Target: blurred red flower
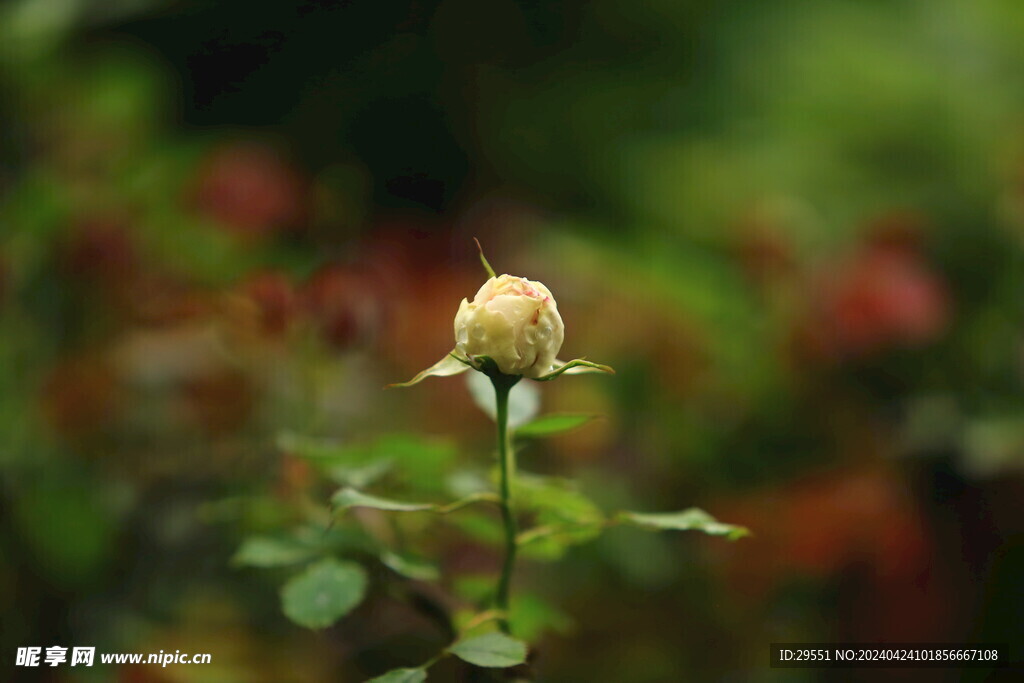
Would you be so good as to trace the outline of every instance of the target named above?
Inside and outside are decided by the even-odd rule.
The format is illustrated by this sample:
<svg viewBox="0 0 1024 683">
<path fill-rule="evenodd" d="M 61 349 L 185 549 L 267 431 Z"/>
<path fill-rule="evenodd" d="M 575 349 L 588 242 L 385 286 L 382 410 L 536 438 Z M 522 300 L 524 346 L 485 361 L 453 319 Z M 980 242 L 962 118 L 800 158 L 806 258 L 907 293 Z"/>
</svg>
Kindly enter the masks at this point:
<svg viewBox="0 0 1024 683">
<path fill-rule="evenodd" d="M 191 418 L 209 434 L 215 435 L 233 432 L 241 428 L 251 415 L 255 401 L 254 389 L 248 377 L 242 373 L 227 368 L 218 372 L 211 372 L 188 379 L 183 385 L 183 397 Z"/>
<path fill-rule="evenodd" d="M 305 218 L 308 187 L 301 174 L 272 149 L 252 143 L 237 143 L 215 149 L 202 163 L 195 186 L 193 200 L 197 209 L 237 234 L 257 237 L 296 227 Z"/>
<path fill-rule="evenodd" d="M 121 287 L 138 272 L 141 260 L 138 245 L 129 228 L 130 222 L 123 216 L 95 216 L 80 221 L 72 228 L 62 248 L 62 261 L 65 269 L 71 276 L 92 283 L 114 288 Z"/>
<path fill-rule="evenodd" d="M 276 337 L 284 334 L 292 323 L 299 310 L 299 300 L 294 284 L 287 274 L 277 271 L 262 271 L 250 275 L 238 287 L 239 294 L 255 307 L 256 327 L 263 334 Z"/>
<path fill-rule="evenodd" d="M 752 527 L 755 535 L 734 545 L 713 547 L 713 552 L 724 561 L 723 569 L 736 593 L 754 601 L 765 601 L 789 579 L 810 578 L 831 582 L 854 580 L 867 584 L 854 591 L 858 595 L 879 596 L 845 609 L 870 613 L 875 634 L 897 639 L 934 637 L 945 627 L 946 607 L 944 576 L 936 556 L 936 548 L 924 517 L 896 471 L 878 466 L 836 469 L 808 475 L 773 489 L 753 493 L 728 505 L 715 505 L 723 518 Z"/>
<path fill-rule="evenodd" d="M 52 369 L 42 385 L 41 406 L 43 414 L 56 433 L 68 438 L 79 438 L 95 435 L 111 424 L 118 412 L 119 388 L 115 372 L 108 364 L 98 358 L 86 357 L 76 357 L 59 361 Z"/>
<path fill-rule="evenodd" d="M 316 272 L 303 287 L 301 294 L 303 304 L 326 342 L 334 348 L 341 350 L 365 344 L 376 336 L 383 322 L 383 302 L 374 279 L 364 269 L 337 264 L 331 264 Z"/>
<path fill-rule="evenodd" d="M 938 338 L 948 326 L 950 315 L 950 298 L 945 282 L 927 260 L 913 240 L 887 232 L 877 233 L 849 257 L 831 266 L 814 288 L 813 312 L 801 334 L 814 351 L 829 356 L 862 356 L 898 346 L 921 346 Z"/>
</svg>

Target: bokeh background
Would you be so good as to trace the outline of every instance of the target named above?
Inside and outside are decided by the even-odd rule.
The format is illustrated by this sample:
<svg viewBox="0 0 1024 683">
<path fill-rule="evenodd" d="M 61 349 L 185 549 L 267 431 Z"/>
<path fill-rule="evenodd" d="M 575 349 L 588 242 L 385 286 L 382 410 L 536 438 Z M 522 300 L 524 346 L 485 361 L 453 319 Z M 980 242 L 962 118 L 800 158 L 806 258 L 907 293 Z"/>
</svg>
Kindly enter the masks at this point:
<svg viewBox="0 0 1024 683">
<path fill-rule="evenodd" d="M 243 566 L 235 552 L 246 537 L 322 518 L 332 480 L 291 451 L 302 437 L 400 452 L 406 489 L 438 493 L 457 465 L 488 460 L 492 430 L 459 377 L 386 393 L 381 387 L 426 367 L 450 348 L 454 310 L 484 280 L 471 238 L 479 237 L 496 269 L 544 281 L 556 294 L 567 329 L 564 355 L 614 364 L 617 376 L 570 378 L 542 386 L 543 410 L 599 412 L 603 419 L 522 451 L 523 469 L 572 477 L 605 509 L 673 510 L 696 504 L 755 533 L 742 541 L 614 530 L 552 562 L 525 561 L 517 586 L 541 681 L 825 680 L 819 672 L 767 668 L 768 644 L 775 641 L 976 641 L 1024 645 L 1024 52 L 1024 5 L 1013 0 L 779 0 L 774 2 L 425 0 L 247 3 L 147 0 L 16 0 L 0 5 L 0 645 L 5 681 L 32 673 L 12 667 L 17 645 L 95 645 L 101 650 L 211 652 L 212 666 L 59 668 L 50 680 L 187 681 L 354 681 L 424 659 L 446 636 L 405 599 L 427 582 L 403 582 L 368 560 L 372 592 L 359 610 L 325 632 L 305 631 L 282 616 L 277 591 L 288 570 Z M 445 591 L 495 569 L 485 529 L 455 522 L 410 529 L 424 556 L 441 563 Z M 929 670 L 929 680 L 984 680 L 986 671 Z M 438 665 L 437 680 L 462 680 L 458 669 Z"/>
</svg>

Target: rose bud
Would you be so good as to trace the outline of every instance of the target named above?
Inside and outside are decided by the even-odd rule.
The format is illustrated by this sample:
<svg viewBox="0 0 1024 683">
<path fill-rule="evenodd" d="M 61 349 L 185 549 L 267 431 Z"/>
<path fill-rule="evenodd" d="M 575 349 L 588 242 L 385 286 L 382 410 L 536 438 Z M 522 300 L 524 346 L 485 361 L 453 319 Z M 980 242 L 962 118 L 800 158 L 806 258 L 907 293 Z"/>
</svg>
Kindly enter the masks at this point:
<svg viewBox="0 0 1024 683">
<path fill-rule="evenodd" d="M 534 378 L 551 373 L 564 338 L 564 326 L 551 293 L 542 283 L 506 274 L 488 279 L 477 293 L 472 303 L 463 298 L 454 322 L 456 352 L 467 357 L 488 356 L 496 363 L 501 372 L 507 375 L 521 375 Z"/>
<path fill-rule="evenodd" d="M 487 375 L 498 392 L 499 382 L 507 390 L 524 376 L 536 381 L 550 381 L 564 374 L 615 373 L 613 368 L 579 358 L 564 362 L 556 358 L 564 337 L 564 327 L 551 292 L 541 283 L 505 274 L 496 276 L 477 240 L 481 263 L 490 277 L 476 294 L 472 303 L 463 298 L 454 322 L 456 347 L 435 364 L 420 372 L 409 381 L 387 385 L 391 387 L 410 387 L 429 377 L 448 377 L 460 374 L 472 368 Z"/>
</svg>

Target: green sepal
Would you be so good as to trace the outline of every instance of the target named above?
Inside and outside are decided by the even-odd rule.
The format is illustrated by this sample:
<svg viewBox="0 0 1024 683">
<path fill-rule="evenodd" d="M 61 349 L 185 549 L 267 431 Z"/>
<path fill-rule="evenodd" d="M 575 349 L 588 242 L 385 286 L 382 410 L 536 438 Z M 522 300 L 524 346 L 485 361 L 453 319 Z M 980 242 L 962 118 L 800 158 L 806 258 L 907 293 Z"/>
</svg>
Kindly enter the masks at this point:
<svg viewBox="0 0 1024 683">
<path fill-rule="evenodd" d="M 494 270 L 487 260 L 485 256 L 481 245 L 478 239 L 474 237 L 473 239 L 476 244 L 477 245 L 481 262 L 485 270 L 488 274 L 490 278 L 495 278 L 497 277 Z"/>
<path fill-rule="evenodd" d="M 584 359 L 576 359 L 566 362 L 556 360 L 555 362 L 557 367 L 551 372 L 540 377 L 532 378 L 535 381 L 549 381 L 554 379 L 563 374 L 569 374 L 602 373 L 615 374 L 615 370 L 610 366 L 591 362 Z"/>
<path fill-rule="evenodd" d="M 454 376 L 462 373 L 474 367 L 469 361 L 458 356 L 453 350 L 435 364 L 424 370 L 419 373 L 410 380 L 406 382 L 389 384 L 386 388 L 402 388 L 414 385 L 431 376 L 443 377 Z"/>
</svg>

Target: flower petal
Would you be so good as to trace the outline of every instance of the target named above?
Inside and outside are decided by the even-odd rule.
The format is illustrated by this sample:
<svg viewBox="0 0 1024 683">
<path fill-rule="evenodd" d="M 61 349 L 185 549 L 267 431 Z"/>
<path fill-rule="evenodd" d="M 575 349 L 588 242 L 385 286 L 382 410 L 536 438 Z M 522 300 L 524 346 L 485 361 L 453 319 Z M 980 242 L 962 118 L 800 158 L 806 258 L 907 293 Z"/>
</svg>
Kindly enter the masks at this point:
<svg viewBox="0 0 1024 683">
<path fill-rule="evenodd" d="M 431 376 L 444 377 L 457 375 L 470 369 L 471 367 L 469 361 L 458 356 L 453 352 L 450 353 L 433 365 L 419 373 L 409 381 L 401 383 L 395 383 L 387 385 L 387 388 L 398 387 L 408 387 L 414 385 Z"/>
</svg>

